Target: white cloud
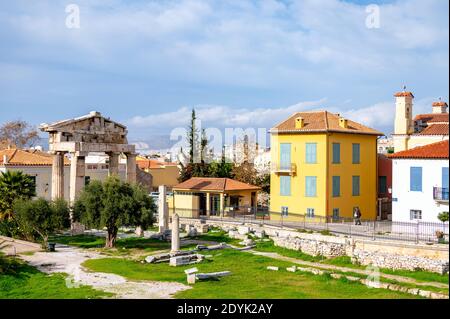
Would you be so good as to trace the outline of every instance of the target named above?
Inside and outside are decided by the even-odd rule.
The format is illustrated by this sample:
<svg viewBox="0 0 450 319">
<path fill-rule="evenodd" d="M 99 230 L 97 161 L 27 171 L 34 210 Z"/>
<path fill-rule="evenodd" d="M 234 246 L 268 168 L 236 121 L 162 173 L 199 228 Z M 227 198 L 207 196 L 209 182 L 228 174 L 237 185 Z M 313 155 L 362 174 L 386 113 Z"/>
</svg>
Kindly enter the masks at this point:
<svg viewBox="0 0 450 319">
<path fill-rule="evenodd" d="M 195 107 L 197 118 L 201 121 L 203 126 L 220 128 L 233 127 L 245 128 L 249 127 L 256 128 L 265 128 L 270 129 L 278 122 L 290 116 L 295 112 L 321 108 L 326 100 L 326 98 L 316 101 L 310 101 L 298 103 L 292 106 L 275 108 L 257 108 L 253 109 L 243 108 L 235 108 L 227 106 L 199 106 Z M 187 107 L 182 107 L 175 111 L 146 116 L 137 116 L 127 121 L 127 125 L 133 128 L 147 128 L 150 130 L 159 130 L 162 128 L 166 130 L 179 127 L 186 127 L 189 123 L 192 109 Z"/>
</svg>

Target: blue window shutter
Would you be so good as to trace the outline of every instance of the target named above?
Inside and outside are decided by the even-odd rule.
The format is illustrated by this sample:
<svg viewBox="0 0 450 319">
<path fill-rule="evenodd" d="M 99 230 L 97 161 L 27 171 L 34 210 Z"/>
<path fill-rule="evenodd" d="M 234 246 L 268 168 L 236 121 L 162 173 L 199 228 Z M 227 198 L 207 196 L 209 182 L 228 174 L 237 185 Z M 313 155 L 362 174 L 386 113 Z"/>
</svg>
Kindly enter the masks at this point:
<svg viewBox="0 0 450 319">
<path fill-rule="evenodd" d="M 283 196 L 290 196 L 291 192 L 291 177 L 289 176 L 280 176 L 280 195 Z"/>
<path fill-rule="evenodd" d="M 340 195 L 340 176 L 333 176 L 332 179 L 332 189 L 333 197 L 339 197 Z"/>
<path fill-rule="evenodd" d="M 280 144 L 280 167 L 283 169 L 290 169 L 291 165 L 291 144 L 289 143 L 284 143 Z"/>
<path fill-rule="evenodd" d="M 449 187 L 449 167 L 443 167 L 442 170 L 442 188 L 444 188 L 448 189 Z"/>
<path fill-rule="evenodd" d="M 317 161 L 317 144 L 315 143 L 306 143 L 306 163 L 316 163 Z"/>
<path fill-rule="evenodd" d="M 360 196 L 360 176 L 352 176 L 352 195 L 355 196 Z"/>
<path fill-rule="evenodd" d="M 333 153 L 332 155 L 333 163 L 338 164 L 336 163 L 340 163 L 340 144 L 338 143 L 333 143 Z"/>
<path fill-rule="evenodd" d="M 410 191 L 417 191 L 421 192 L 422 190 L 422 167 L 410 167 Z"/>
<path fill-rule="evenodd" d="M 359 164 L 360 162 L 360 145 L 359 143 L 356 143 L 352 144 L 352 163 L 355 164 Z"/>
<path fill-rule="evenodd" d="M 317 177 L 313 176 L 306 176 L 305 179 L 305 196 L 308 197 L 313 197 L 317 196 Z"/>
</svg>

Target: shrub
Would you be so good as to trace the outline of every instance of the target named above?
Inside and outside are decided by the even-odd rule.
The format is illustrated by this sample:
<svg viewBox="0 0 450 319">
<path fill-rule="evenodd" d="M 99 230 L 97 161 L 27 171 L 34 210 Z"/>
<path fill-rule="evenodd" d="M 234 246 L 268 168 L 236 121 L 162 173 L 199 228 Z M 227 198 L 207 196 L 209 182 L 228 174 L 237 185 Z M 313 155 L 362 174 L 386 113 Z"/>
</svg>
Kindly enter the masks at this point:
<svg viewBox="0 0 450 319">
<path fill-rule="evenodd" d="M 449 212 L 442 212 L 438 214 L 438 219 L 442 222 L 448 222 L 449 220 Z"/>
<path fill-rule="evenodd" d="M 67 203 L 63 200 L 58 200 L 54 202 L 50 202 L 42 198 L 35 200 L 20 200 L 15 203 L 14 208 L 16 219 L 21 229 L 30 240 L 39 240 L 43 243 L 43 248 L 47 250 L 49 235 L 58 230 L 63 229 L 69 225 L 69 209 Z"/>
</svg>

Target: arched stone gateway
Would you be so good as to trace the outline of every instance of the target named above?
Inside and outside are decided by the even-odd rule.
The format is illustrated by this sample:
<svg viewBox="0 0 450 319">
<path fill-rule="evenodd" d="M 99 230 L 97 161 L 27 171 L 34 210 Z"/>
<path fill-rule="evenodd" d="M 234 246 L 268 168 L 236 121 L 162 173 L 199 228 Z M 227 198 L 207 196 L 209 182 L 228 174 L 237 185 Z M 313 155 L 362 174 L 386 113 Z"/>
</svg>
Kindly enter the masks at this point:
<svg viewBox="0 0 450 319">
<path fill-rule="evenodd" d="M 126 178 L 129 183 L 136 183 L 137 174 L 135 146 L 128 144 L 127 135 L 127 130 L 125 126 L 102 116 L 99 112 L 94 111 L 87 115 L 73 119 L 61 121 L 51 124 L 41 124 L 40 130 L 49 133 L 49 150 L 53 155 L 52 178 L 52 199 L 64 198 L 64 157 L 66 153 L 71 153 L 70 184 L 70 203 L 74 203 L 78 194 L 84 186 L 85 180 L 85 158 L 91 152 L 103 152 L 109 155 L 109 175 L 119 175 L 119 162 L 120 154 L 125 154 L 127 158 Z"/>
</svg>

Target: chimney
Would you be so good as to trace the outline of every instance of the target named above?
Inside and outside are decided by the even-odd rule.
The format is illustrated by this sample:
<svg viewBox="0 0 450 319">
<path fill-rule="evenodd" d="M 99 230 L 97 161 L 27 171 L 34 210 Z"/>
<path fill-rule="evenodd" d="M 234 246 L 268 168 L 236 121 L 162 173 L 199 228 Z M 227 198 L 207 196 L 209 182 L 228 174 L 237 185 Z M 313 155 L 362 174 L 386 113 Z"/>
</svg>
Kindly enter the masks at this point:
<svg viewBox="0 0 450 319">
<path fill-rule="evenodd" d="M 446 102 L 439 100 L 441 101 L 435 102 L 432 105 L 432 113 L 435 114 L 443 114 L 447 113 L 447 109 L 448 105 Z"/>
<path fill-rule="evenodd" d="M 295 120 L 295 127 L 296 129 L 300 129 L 304 127 L 304 119 L 301 117 L 297 117 Z"/>
<path fill-rule="evenodd" d="M 406 135 L 414 133 L 414 123 L 412 119 L 413 107 L 413 102 L 414 96 L 412 92 L 406 91 L 406 87 L 404 87 L 404 90 L 395 94 L 396 101 L 394 133 L 400 135 Z"/>
<path fill-rule="evenodd" d="M 5 153 L 3 156 L 3 165 L 9 164 L 8 163 L 8 157 Z"/>
<path fill-rule="evenodd" d="M 348 123 L 347 119 L 346 119 L 342 117 L 340 117 L 339 120 L 339 126 L 343 128 L 348 128 Z"/>
</svg>

